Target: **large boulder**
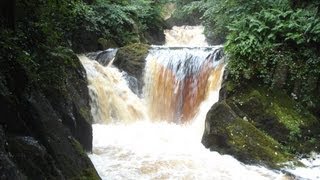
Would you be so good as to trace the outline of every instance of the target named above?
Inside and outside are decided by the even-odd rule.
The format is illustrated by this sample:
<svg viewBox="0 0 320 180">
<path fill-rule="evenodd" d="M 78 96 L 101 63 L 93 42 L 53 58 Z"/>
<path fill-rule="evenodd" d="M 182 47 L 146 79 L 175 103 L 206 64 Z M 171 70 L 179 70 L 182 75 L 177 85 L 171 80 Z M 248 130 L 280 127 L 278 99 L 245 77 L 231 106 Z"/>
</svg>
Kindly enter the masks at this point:
<svg viewBox="0 0 320 180">
<path fill-rule="evenodd" d="M 92 148 L 92 129 L 91 124 L 93 120 L 91 113 L 89 101 L 90 99 L 88 91 L 86 73 L 81 63 L 73 52 L 65 48 L 59 48 L 54 50 L 49 54 L 42 55 L 47 58 L 39 70 L 40 78 L 40 85 L 42 91 L 65 126 L 68 127 L 74 137 L 82 144 L 86 151 L 90 151 Z"/>
<path fill-rule="evenodd" d="M 236 157 L 241 161 L 248 163 L 254 163 L 265 164 L 271 167 L 276 167 L 282 162 L 289 160 L 289 155 L 283 152 L 283 148 L 282 145 L 255 127 L 245 119 L 240 118 L 232 109 L 229 105 L 224 102 L 219 102 L 214 105 L 207 114 L 205 126 L 205 131 L 203 136 L 202 141 L 205 147 L 209 148 L 223 154 L 230 154 Z"/>
<path fill-rule="evenodd" d="M 68 49 L 62 48 L 58 48 L 51 50 L 46 48 L 37 51 L 33 56 L 25 52 L 5 50 L 6 54 L 1 55 L 7 59 L 1 59 L 0 64 L 0 115 L 2 118 L 0 120 L 0 163 L 1 179 L 100 179 L 93 165 L 84 150 L 90 151 L 92 146 L 92 133 L 91 124 L 92 118 L 90 113 L 89 98 L 85 71 L 74 53 Z"/>
<path fill-rule="evenodd" d="M 205 130 L 203 137 L 202 142 L 206 147 L 219 152 L 230 154 L 244 162 L 265 164 L 272 167 L 276 167 L 283 162 L 290 160 L 296 155 L 305 154 L 314 151 L 319 152 L 319 144 L 316 143 L 320 141 L 320 121 L 303 107 L 302 107 L 284 92 L 278 89 L 270 89 L 265 86 L 259 86 L 259 80 L 248 82 L 244 81 L 238 84 L 225 75 L 220 93 L 219 102 L 215 104 L 207 114 Z"/>
<path fill-rule="evenodd" d="M 128 73 L 129 76 L 134 78 L 138 81 L 136 85 L 129 85 L 132 87 L 130 87 L 135 93 L 136 89 L 135 91 L 136 88 L 141 95 L 143 84 L 143 74 L 145 66 L 146 61 L 145 60 L 148 54 L 150 46 L 146 44 L 135 43 L 130 45 L 119 48 L 114 61 L 113 64 L 120 69 Z M 133 86 L 138 86 L 136 87 Z"/>
</svg>

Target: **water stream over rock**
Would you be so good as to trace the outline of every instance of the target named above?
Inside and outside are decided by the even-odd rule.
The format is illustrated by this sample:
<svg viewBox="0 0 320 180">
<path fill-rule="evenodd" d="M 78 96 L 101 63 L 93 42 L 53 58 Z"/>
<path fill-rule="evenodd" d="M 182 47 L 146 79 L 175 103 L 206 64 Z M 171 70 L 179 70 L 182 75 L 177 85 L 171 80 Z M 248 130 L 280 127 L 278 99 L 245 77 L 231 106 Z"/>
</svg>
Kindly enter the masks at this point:
<svg viewBox="0 0 320 180">
<path fill-rule="evenodd" d="M 200 143 L 204 127 L 204 122 L 206 114 L 212 105 L 217 102 L 223 72 L 225 65 L 221 46 L 209 47 L 202 33 L 203 27 L 175 27 L 170 31 L 166 31 L 167 42 L 166 46 L 153 46 L 149 51 L 146 61 L 143 93 L 141 97 L 131 91 L 125 77 L 125 73 L 120 71 L 109 63 L 100 64 L 96 61 L 92 60 L 85 56 L 80 56 L 81 61 L 87 71 L 93 116 L 96 123 L 93 127 L 93 153 L 89 155 L 102 179 L 287 179 L 282 173 L 270 170 L 263 167 L 245 165 L 228 155 L 221 155 L 216 152 L 211 152 Z"/>
</svg>

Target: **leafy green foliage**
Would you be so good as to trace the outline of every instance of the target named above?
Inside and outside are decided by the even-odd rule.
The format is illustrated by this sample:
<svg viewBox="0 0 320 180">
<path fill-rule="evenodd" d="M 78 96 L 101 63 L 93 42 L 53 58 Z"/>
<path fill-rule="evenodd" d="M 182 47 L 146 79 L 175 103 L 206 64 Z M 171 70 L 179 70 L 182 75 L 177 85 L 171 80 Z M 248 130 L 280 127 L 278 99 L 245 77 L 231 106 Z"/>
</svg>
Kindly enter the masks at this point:
<svg viewBox="0 0 320 180">
<path fill-rule="evenodd" d="M 111 32 L 110 37 L 114 39 L 118 44 L 123 45 L 134 42 L 139 42 L 144 40 L 143 32 L 148 31 L 150 27 L 156 27 L 161 30 L 163 25 L 161 17 L 161 11 L 162 5 L 166 2 L 165 0 L 159 1 L 146 0 L 126 1 L 116 1 L 118 2 L 111 1 L 107 1 L 99 0 L 92 8 L 100 15 L 103 26 L 107 28 Z"/>
<path fill-rule="evenodd" d="M 187 0 L 175 0 L 177 1 L 172 1 L 174 2 L 176 7 L 169 20 L 169 24 L 171 20 L 172 22 L 171 26 L 172 25 L 176 25 L 178 26 L 183 25 L 197 25 L 201 23 L 201 21 L 200 19 L 202 15 L 201 9 L 205 3 L 201 1 Z"/>
<path fill-rule="evenodd" d="M 229 66 L 231 73 L 235 79 L 245 78 L 250 79 L 258 77 L 265 83 L 273 86 L 276 82 L 275 73 L 279 67 L 285 68 L 289 77 L 287 81 L 288 89 L 292 88 L 299 82 L 300 95 L 303 101 L 308 102 L 312 101 L 312 92 L 316 88 L 311 86 L 310 81 L 318 81 L 313 77 L 320 77 L 319 71 L 320 61 L 317 48 L 320 43 L 320 18 L 317 18 L 315 11 L 307 11 L 302 9 L 292 10 L 270 9 L 265 9 L 252 15 L 248 15 L 235 22 L 228 27 L 231 33 L 228 36 L 228 40 L 225 47 L 230 56 L 230 61 Z"/>
<path fill-rule="evenodd" d="M 227 26 L 233 22 L 243 18 L 242 16 L 254 13 L 266 8 L 273 7 L 282 6 L 285 0 L 279 0 L 275 2 L 271 0 L 249 1 L 244 2 L 236 0 L 198 0 L 190 1 L 182 3 L 181 4 L 182 0 L 178 0 L 177 4 L 178 8 L 180 5 L 184 16 L 194 11 L 199 13 L 205 27 L 205 34 L 211 43 L 216 44 L 220 44 L 224 42 L 226 37 L 229 32 Z"/>
<path fill-rule="evenodd" d="M 163 4 L 167 0 L 155 1 L 151 0 L 123 1 L 112 1 L 106 0 L 90 1 L 90 5 L 85 3 L 81 0 L 60 1 L 54 0 L 36 0 L 32 1 L 20 0 L 16 0 L 16 14 L 15 29 L 11 29 L 7 26 L 0 25 L 0 65 L 5 72 L 15 71 L 14 69 L 6 68 L 13 64 L 17 64 L 25 70 L 33 84 L 50 85 L 58 89 L 63 90 L 64 77 L 66 69 L 63 69 L 64 65 L 73 65 L 77 59 L 70 50 L 70 48 L 77 52 L 82 52 L 98 50 L 98 40 L 115 40 L 118 45 L 123 45 L 144 40 L 143 33 L 151 28 L 157 27 L 162 28 L 161 9 Z M 0 18 L 2 23 L 2 17 L 1 13 Z"/>
<path fill-rule="evenodd" d="M 93 51 L 98 49 L 98 39 L 101 38 L 116 42 L 120 46 L 135 42 L 146 41 L 143 33 L 151 28 L 161 31 L 164 25 L 161 16 L 162 6 L 167 0 L 156 1 L 150 0 L 143 0 L 131 1 L 125 0 L 121 1 L 101 0 L 93 1 L 89 4 L 85 3 L 81 0 L 60 1 L 52 0 L 45 1 L 41 0 L 30 1 L 18 0 L 16 5 L 17 9 L 17 30 L 20 30 L 30 38 L 31 47 L 41 44 L 45 44 L 53 48 L 58 45 L 68 46 L 78 52 Z"/>
</svg>

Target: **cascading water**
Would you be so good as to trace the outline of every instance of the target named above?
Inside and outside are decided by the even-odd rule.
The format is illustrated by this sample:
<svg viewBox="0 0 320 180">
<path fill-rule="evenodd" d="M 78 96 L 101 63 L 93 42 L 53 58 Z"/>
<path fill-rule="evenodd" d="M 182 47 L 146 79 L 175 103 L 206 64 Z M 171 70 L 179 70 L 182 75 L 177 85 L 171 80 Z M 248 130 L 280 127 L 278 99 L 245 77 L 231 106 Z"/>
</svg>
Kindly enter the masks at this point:
<svg viewBox="0 0 320 180">
<path fill-rule="evenodd" d="M 144 96 L 149 109 L 148 113 L 151 119 L 156 120 L 160 120 L 173 121 L 177 123 L 185 122 L 191 120 L 195 115 L 201 102 L 208 96 L 208 93 L 214 90 L 219 90 L 221 71 L 224 66 L 221 53 L 221 47 L 199 48 L 180 48 L 154 47 L 150 52 L 146 60 L 147 61 L 145 75 L 145 81 Z"/>
<path fill-rule="evenodd" d="M 96 123 L 113 123 L 121 121 L 122 122 L 131 122 L 140 119 L 146 119 L 144 106 L 142 102 L 129 88 L 125 79 L 120 71 L 114 67 L 107 66 L 105 67 L 101 65 L 96 61 L 93 61 L 88 58 L 89 57 L 81 56 L 79 57 L 87 72 L 88 78 L 89 86 L 88 86 L 91 99 L 91 112 L 93 116 Z"/>
<path fill-rule="evenodd" d="M 79 56 L 87 72 L 91 99 L 92 113 L 97 124 L 93 124 L 93 153 L 89 155 L 102 179 L 274 179 L 284 176 L 279 173 L 261 167 L 244 165 L 231 156 L 209 151 L 200 143 L 206 114 L 212 105 L 217 101 L 224 65 L 222 56 L 219 51 L 220 47 L 208 47 L 200 32 L 200 36 L 196 35 L 181 38 L 186 42 L 192 42 L 190 38 L 202 39 L 202 42 L 197 44 L 197 48 L 191 47 L 178 41 L 168 42 L 166 47 L 152 47 L 146 60 L 144 92 L 141 99 L 128 88 L 128 84 L 125 80 L 125 74 L 110 65 L 104 66 L 84 56 Z M 187 29 L 198 34 L 201 27 L 189 28 L 173 28 L 176 34 Z M 167 31 L 167 37 L 173 32 Z M 180 45 L 184 47 L 167 47 Z"/>
<path fill-rule="evenodd" d="M 177 27 L 179 26 L 175 26 L 170 30 L 165 30 L 166 40 L 166 46 L 186 46 L 199 47 L 208 46 L 205 36 L 203 35 L 204 27 L 202 26 L 185 26 Z"/>
</svg>

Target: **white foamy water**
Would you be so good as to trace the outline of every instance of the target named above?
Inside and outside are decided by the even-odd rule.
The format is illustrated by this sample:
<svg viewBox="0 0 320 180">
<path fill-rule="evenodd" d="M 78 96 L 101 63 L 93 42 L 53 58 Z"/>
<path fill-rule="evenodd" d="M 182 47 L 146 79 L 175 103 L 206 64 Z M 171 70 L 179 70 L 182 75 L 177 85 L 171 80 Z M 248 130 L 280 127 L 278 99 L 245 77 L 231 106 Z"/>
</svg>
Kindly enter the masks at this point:
<svg viewBox="0 0 320 180">
<path fill-rule="evenodd" d="M 229 155 L 221 155 L 216 152 L 211 152 L 200 143 L 203 130 L 206 113 L 210 108 L 212 104 L 218 100 L 218 90 L 211 92 L 207 99 L 200 106 L 200 110 L 192 123 L 188 123 L 183 125 L 179 124 L 164 122 L 152 122 L 148 120 L 125 123 L 99 124 L 93 125 L 93 153 L 89 156 L 103 180 L 133 179 L 197 179 L 201 180 L 212 179 L 222 180 L 229 179 L 280 179 L 284 176 L 280 174 L 262 167 L 244 165 Z"/>
<path fill-rule="evenodd" d="M 299 178 L 315 180 L 319 180 L 320 178 L 320 154 L 311 153 L 310 157 L 301 159 L 300 162 L 306 167 L 296 167 L 288 169 L 285 170 L 293 174 Z"/>
<path fill-rule="evenodd" d="M 203 33 L 204 29 L 204 27 L 202 26 L 175 26 L 171 28 L 173 29 L 167 30 L 165 30 L 166 42 L 165 46 L 193 46 L 193 47 L 197 46 L 201 47 L 202 46 L 208 46 L 206 39 Z"/>
<path fill-rule="evenodd" d="M 265 168 L 245 166 L 231 156 L 225 155 L 221 155 L 216 152 L 210 152 L 200 144 L 199 139 L 195 142 L 191 132 L 192 127 L 182 127 L 175 124 L 142 122 L 138 122 L 130 125 L 93 125 L 94 133 L 94 147 L 93 152 L 90 156 L 102 179 L 197 179 L 275 179 L 282 176 Z"/>
<path fill-rule="evenodd" d="M 144 95 L 146 99 L 141 99 L 130 90 L 124 78 L 124 74 L 113 66 L 103 67 L 98 63 L 83 56 L 79 56 L 87 72 L 91 99 L 92 113 L 97 124 L 93 124 L 93 151 L 89 156 L 98 172 L 103 180 L 138 179 L 186 179 L 213 180 L 282 179 L 291 179 L 277 171 L 270 170 L 264 167 L 245 165 L 228 155 L 221 155 L 216 152 L 211 152 L 201 144 L 201 138 L 203 133 L 206 114 L 214 103 L 218 101 L 218 97 L 224 65 L 216 62 L 214 57 L 206 63 L 203 58 L 211 52 L 206 50 L 208 46 L 202 33 L 203 27 L 199 26 L 195 27 L 183 26 L 185 27 L 174 27 L 171 31 L 166 31 L 167 45 L 175 48 L 161 47 L 155 47 L 149 54 L 145 72 L 148 73 L 145 82 Z M 320 157 L 315 155 L 314 159 L 301 161 L 307 166 L 303 168 L 286 169 L 286 171 L 306 179 L 319 179 L 319 161 Z M 187 114 L 189 115 L 184 124 L 176 124 L 176 119 Z M 175 46 L 183 46 L 185 52 L 171 50 L 180 48 Z M 154 121 L 158 118 L 168 117 L 172 119 L 161 119 L 164 121 Z M 175 60 L 184 57 L 190 62 Z M 162 116 L 161 113 L 170 113 L 174 115 Z M 189 46 L 197 46 L 203 48 L 196 49 Z M 212 55 L 218 55 L 215 51 Z M 194 108 L 197 112 L 194 116 Z M 162 51 L 156 52 L 157 48 Z M 168 59 L 162 56 L 167 55 Z"/>
<path fill-rule="evenodd" d="M 193 124 L 180 125 L 172 123 L 162 122 L 141 121 L 129 124 L 111 124 L 105 125 L 97 124 L 93 125 L 93 154 L 89 155 L 91 159 L 98 171 L 102 179 L 198 179 L 202 180 L 211 179 L 223 180 L 230 179 L 282 179 L 283 175 L 262 167 L 244 165 L 229 155 L 221 155 L 216 152 L 211 152 L 200 143 L 204 125 L 200 120 L 205 117 L 205 112 L 210 108 L 205 108 L 197 117 Z M 218 94 L 215 92 L 208 98 L 212 100 L 217 100 Z M 202 104 L 201 108 L 208 107 L 210 100 Z"/>
</svg>

